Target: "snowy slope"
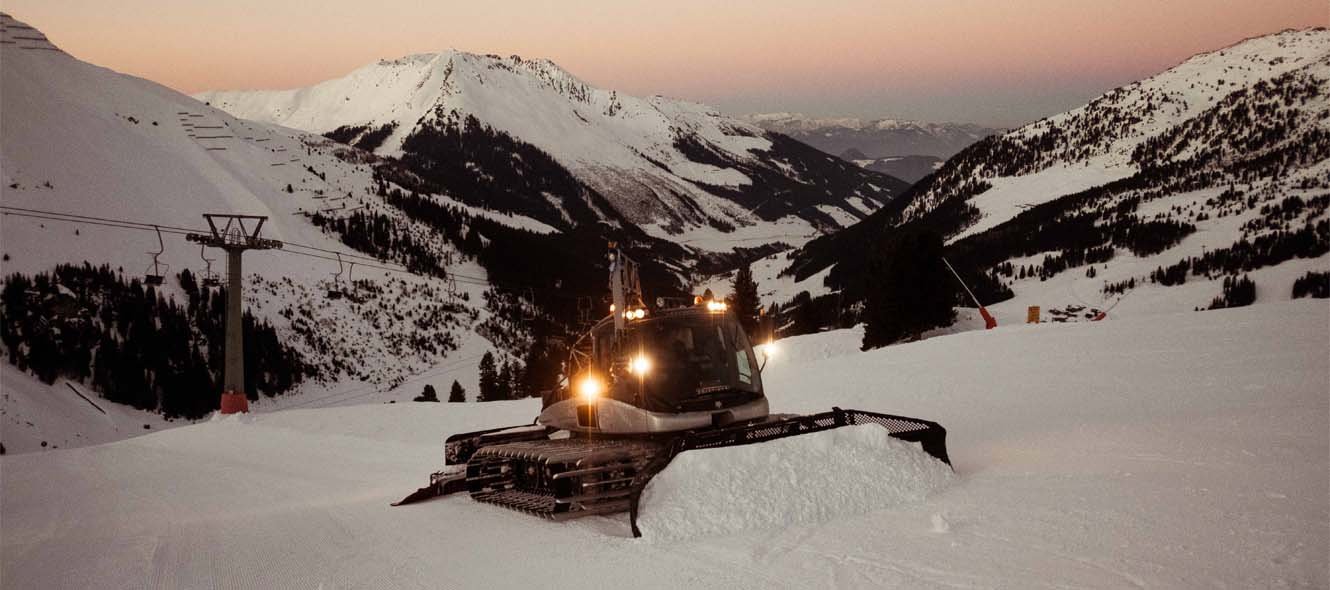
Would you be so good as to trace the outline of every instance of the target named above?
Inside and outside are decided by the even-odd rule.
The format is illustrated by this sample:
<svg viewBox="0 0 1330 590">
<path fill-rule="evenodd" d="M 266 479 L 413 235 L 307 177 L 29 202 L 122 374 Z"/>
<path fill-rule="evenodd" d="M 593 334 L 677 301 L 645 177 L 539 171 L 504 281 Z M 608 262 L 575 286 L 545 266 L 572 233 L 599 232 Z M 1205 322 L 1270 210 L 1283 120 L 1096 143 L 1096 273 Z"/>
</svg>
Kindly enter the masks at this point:
<svg viewBox="0 0 1330 590">
<path fill-rule="evenodd" d="M 781 304 L 788 302 L 802 292 L 807 291 L 813 297 L 824 296 L 834 291 L 824 283 L 830 269 L 801 279 L 782 274 L 790 263 L 787 252 L 779 252 L 751 262 L 749 268 L 757 285 L 760 299 L 764 305 Z M 732 295 L 733 289 L 734 271 L 707 277 L 698 283 L 696 290 L 701 291 L 709 288 L 716 296 L 725 297 Z"/>
<path fill-rule="evenodd" d="M 689 537 L 628 539 L 623 517 L 553 523 L 456 497 L 398 509 L 386 504 L 419 485 L 440 460 L 441 437 L 451 432 L 527 421 L 538 410 L 536 401 L 461 405 L 379 405 L 280 412 L 209 422 L 102 446 L 0 458 L 4 534 L 0 541 L 0 588 L 277 587 L 372 588 L 471 587 L 611 587 L 630 582 L 639 588 L 931 588 L 1324 587 L 1330 583 L 1330 477 L 1329 310 L 1317 301 L 1086 324 L 1021 326 L 941 337 L 861 354 L 853 331 L 788 339 L 764 376 L 774 410 L 815 411 L 835 405 L 923 416 L 946 425 L 956 480 L 931 494 L 863 512 L 833 492 L 857 477 L 831 474 L 802 491 L 820 492 L 831 519 L 798 524 L 770 514 L 717 531 L 702 530 L 707 514 L 690 514 L 668 522 L 689 529 Z M 799 471 L 816 440 L 768 457 L 767 469 Z M 720 491 L 695 479 L 696 492 L 674 489 L 674 501 Z M 767 494 L 795 493 L 771 477 Z M 907 481 L 883 472 L 883 486 Z M 663 503 L 645 504 L 644 519 Z"/>
<path fill-rule="evenodd" d="M 31 452 L 44 449 L 72 448 L 113 442 L 188 423 L 184 421 L 167 421 L 161 414 L 139 410 L 129 406 L 108 402 L 87 388 L 61 379 L 52 387 L 4 362 L 0 367 L 0 439 L 6 453 Z"/>
<path fill-rule="evenodd" d="M 723 235 L 738 228 L 797 222 L 830 232 L 868 214 L 846 204 L 846 199 L 859 198 L 877 208 L 905 187 L 904 183 L 887 176 L 846 167 L 844 163 L 701 105 L 657 96 L 643 99 L 592 86 L 549 61 L 451 51 L 413 55 L 367 65 L 342 77 L 302 89 L 273 91 L 209 91 L 197 97 L 238 117 L 321 133 L 350 129 L 391 130 L 372 148 L 376 153 L 416 161 L 408 156 L 421 155 L 420 166 L 430 169 L 437 154 L 420 154 L 432 129 L 460 130 L 472 144 L 493 140 L 467 129 L 467 118 L 544 152 L 594 193 L 604 197 L 615 211 L 603 210 L 596 196 L 547 190 L 543 197 L 563 212 L 562 220 L 543 201 L 514 203 L 491 198 L 482 206 L 537 211 L 538 219 L 555 226 L 586 223 L 592 218 L 578 218 L 583 201 L 601 219 L 616 223 L 620 217 L 666 239 L 701 229 Z M 468 173 L 501 177 L 515 174 L 477 161 L 468 162 Z M 352 141 L 360 141 L 365 131 L 347 134 Z"/>
<path fill-rule="evenodd" d="M 268 216 L 263 236 L 315 247 L 350 252 L 349 248 L 310 223 L 307 214 L 319 211 L 332 218 L 359 207 L 389 215 L 436 253 L 457 256 L 451 271 L 481 279 L 457 285 L 476 307 L 481 305 L 486 269 L 456 254 L 456 247 L 381 203 L 374 193 L 373 168 L 385 162 L 318 136 L 266 124 L 241 120 L 159 85 L 82 62 L 58 49 L 39 31 L 6 15 L 0 16 L 0 130 L 0 202 L 7 206 L 188 228 L 205 228 L 201 213 L 242 213 Z M 492 345 L 474 333 L 474 325 L 489 316 L 485 309 L 473 309 L 477 316 L 455 315 L 460 323 L 436 328 L 454 332 L 458 349 L 436 354 L 405 348 L 404 336 L 420 332 L 412 325 L 444 297 L 441 282 L 410 275 L 351 268 L 351 278 L 369 280 L 384 289 L 384 295 L 362 305 L 325 299 L 339 263 L 296 255 L 288 250 L 246 254 L 248 309 L 268 321 L 313 364 L 347 363 L 359 374 L 331 373 L 325 382 L 307 382 L 294 397 L 258 402 L 258 410 L 287 405 L 402 400 L 418 394 L 425 381 L 444 391 L 455 377 L 475 396 L 475 363 Z M 140 277 L 149 269 L 159 241 L 153 232 L 6 215 L 0 217 L 3 274 L 44 272 L 61 263 L 108 264 L 128 277 Z M 48 405 L 66 403 L 72 394 L 65 385 L 34 385 L 5 367 L 4 442 L 9 452 L 36 450 L 41 439 L 60 444 L 103 442 L 111 436 L 141 435 L 143 422 L 158 428 L 161 419 L 129 411 L 131 428 L 108 428 L 101 415 L 83 417 Z M 166 234 L 161 260 L 169 277 L 186 268 L 200 276 L 206 267 L 198 247 L 178 235 Z M 443 194 L 437 200 L 462 207 L 471 214 L 540 233 L 552 229 L 527 217 L 469 208 Z M 293 329 L 290 312 L 304 309 L 319 326 L 323 342 L 309 340 Z M 209 250 L 213 272 L 224 273 L 225 263 L 221 251 Z M 171 277 L 161 291 L 179 301 L 183 294 Z M 396 313 L 402 322 L 382 322 L 386 312 Z M 30 399 L 43 394 L 60 401 Z"/>
<path fill-rule="evenodd" d="M 1258 284 L 1258 300 L 1288 299 L 1291 281 L 1308 271 L 1327 271 L 1327 203 L 1330 193 L 1330 30 L 1308 29 L 1258 37 L 1193 57 L 1156 76 L 1115 89 L 1079 108 L 979 142 L 956 155 L 897 200 L 864 221 L 834 235 L 813 240 L 792 256 L 783 284 L 825 272 L 832 289 L 855 284 L 866 274 L 865 258 L 887 236 L 909 228 L 938 232 L 947 240 L 949 260 L 973 277 L 984 273 L 1014 291 L 1013 308 L 1109 307 L 1125 294 L 1124 312 L 1168 312 L 1207 306 L 1220 293 L 1225 276 L 1269 276 L 1276 280 Z M 1157 296 L 1152 272 L 1184 264 L 1192 266 L 1178 295 Z M 1316 244 L 1286 256 L 1286 248 L 1268 245 L 1300 231 Z M 1196 272 L 1194 262 L 1217 252 L 1230 253 L 1220 267 Z"/>
<path fill-rule="evenodd" d="M 1142 163 L 1133 159 L 1135 147 L 1201 115 L 1236 90 L 1250 88 L 1293 72 L 1305 72 L 1324 82 L 1330 78 L 1330 30 L 1286 31 L 1248 40 L 1226 48 L 1198 55 L 1158 75 L 1109 92 L 1084 106 L 1031 124 L 1007 133 L 1004 138 L 1017 141 L 1053 143 L 1052 149 L 1041 148 L 1026 162 L 1020 162 L 1020 174 L 995 173 L 1003 165 L 981 166 L 969 171 L 975 180 L 987 180 L 995 186 L 969 199 L 979 210 L 979 220 L 952 237 L 952 241 L 982 232 L 1014 217 L 1022 207 L 1042 203 L 1140 172 Z M 938 207 L 946 197 L 942 191 L 928 191 L 913 199 L 904 215 L 907 220 Z M 1310 106 L 1314 126 L 1326 127 L 1325 118 L 1318 116 L 1330 99 L 1323 91 Z M 1238 129 L 1213 128 L 1211 134 L 1230 133 Z M 1069 172 L 1067 168 L 1081 168 L 1080 172 Z M 1184 150 L 1179 157 L 1192 155 Z"/>
</svg>

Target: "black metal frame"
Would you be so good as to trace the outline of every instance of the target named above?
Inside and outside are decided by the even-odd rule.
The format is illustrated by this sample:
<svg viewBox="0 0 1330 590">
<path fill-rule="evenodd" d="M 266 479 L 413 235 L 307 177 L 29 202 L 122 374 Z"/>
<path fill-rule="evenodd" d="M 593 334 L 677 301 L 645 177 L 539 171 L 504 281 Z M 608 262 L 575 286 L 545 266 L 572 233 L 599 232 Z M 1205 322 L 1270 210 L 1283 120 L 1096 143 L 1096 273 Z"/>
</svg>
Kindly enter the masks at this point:
<svg viewBox="0 0 1330 590">
<path fill-rule="evenodd" d="M 283 245 L 282 241 L 258 237 L 267 217 L 254 215 L 212 214 L 202 214 L 209 226 L 210 235 L 191 233 L 186 235 L 187 241 L 200 243 L 208 246 L 226 249 L 281 249 Z M 246 226 L 246 222 L 255 222 L 252 228 Z M 218 226 L 218 220 L 225 220 L 224 224 Z"/>
</svg>

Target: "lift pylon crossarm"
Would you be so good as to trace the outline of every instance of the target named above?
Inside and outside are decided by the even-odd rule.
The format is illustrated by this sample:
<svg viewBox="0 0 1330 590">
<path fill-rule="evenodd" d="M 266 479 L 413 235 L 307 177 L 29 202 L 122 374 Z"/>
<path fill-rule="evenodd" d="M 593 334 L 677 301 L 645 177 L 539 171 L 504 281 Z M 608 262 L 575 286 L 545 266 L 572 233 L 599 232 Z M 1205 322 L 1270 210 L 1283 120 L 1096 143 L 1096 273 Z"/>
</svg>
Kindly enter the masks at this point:
<svg viewBox="0 0 1330 590">
<path fill-rule="evenodd" d="M 198 234 L 187 234 L 187 240 L 213 247 L 228 249 L 281 249 L 283 245 L 282 241 L 263 238 L 259 235 L 267 217 L 254 215 L 208 214 L 203 214 L 209 226 L 210 235 Z"/>
</svg>

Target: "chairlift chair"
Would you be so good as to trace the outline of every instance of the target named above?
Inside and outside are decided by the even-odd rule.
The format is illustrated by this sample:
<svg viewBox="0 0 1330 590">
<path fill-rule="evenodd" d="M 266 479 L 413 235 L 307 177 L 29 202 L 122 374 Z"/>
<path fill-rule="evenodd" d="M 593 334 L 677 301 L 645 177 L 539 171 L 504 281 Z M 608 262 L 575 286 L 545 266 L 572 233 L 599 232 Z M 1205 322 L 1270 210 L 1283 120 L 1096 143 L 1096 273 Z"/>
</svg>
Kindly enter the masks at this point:
<svg viewBox="0 0 1330 590">
<path fill-rule="evenodd" d="M 353 261 L 348 263 L 347 278 L 347 284 L 349 284 L 349 288 L 343 286 L 343 295 L 357 303 L 362 303 L 363 299 L 359 295 L 358 287 L 353 276 L 354 267 L 355 263 Z"/>
<path fill-rule="evenodd" d="M 326 296 L 330 299 L 341 299 L 343 295 L 343 292 L 340 287 L 341 281 L 341 276 L 344 270 L 343 264 L 340 253 L 336 253 L 339 269 L 334 275 L 334 284 L 328 291 Z"/>
<path fill-rule="evenodd" d="M 169 269 L 169 265 L 160 262 L 158 257 L 164 253 L 164 245 L 160 230 L 157 226 L 153 226 L 156 231 L 159 242 L 159 251 L 155 252 L 149 252 L 153 259 L 151 266 L 151 271 L 145 269 L 145 273 L 144 282 L 146 285 L 159 286 L 163 284 L 165 271 Z"/>
<path fill-rule="evenodd" d="M 205 273 L 201 283 L 204 288 L 216 288 L 221 286 L 221 280 L 215 275 L 211 269 L 211 265 L 215 259 L 208 258 L 204 255 L 205 245 L 200 243 L 200 257 L 205 263 Z"/>
</svg>

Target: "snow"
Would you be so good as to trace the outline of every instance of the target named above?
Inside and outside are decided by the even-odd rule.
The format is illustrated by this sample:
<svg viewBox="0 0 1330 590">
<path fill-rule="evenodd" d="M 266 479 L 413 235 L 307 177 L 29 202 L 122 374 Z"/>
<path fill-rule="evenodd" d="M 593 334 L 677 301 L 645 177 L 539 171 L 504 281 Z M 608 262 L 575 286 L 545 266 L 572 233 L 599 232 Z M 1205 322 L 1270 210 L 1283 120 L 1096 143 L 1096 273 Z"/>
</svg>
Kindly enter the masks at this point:
<svg viewBox="0 0 1330 590">
<path fill-rule="evenodd" d="M 980 219 L 959 233 L 949 238 L 947 243 L 952 243 L 969 236 L 978 234 L 1011 220 L 1030 206 L 1040 204 L 1133 175 L 1137 172 L 1135 166 L 1115 165 L 1107 158 L 1100 157 L 1078 164 L 1059 164 L 1025 176 L 995 178 L 988 180 L 993 187 L 967 201 L 981 211 Z"/>
<path fill-rule="evenodd" d="M 1085 278 L 1086 267 L 1071 268 L 1045 282 L 1035 278 L 1010 281 L 1016 298 L 989 307 L 1003 324 L 1024 322 L 1027 306 L 1038 305 L 1047 310 L 1072 306 L 1106 308 L 1124 300 L 1114 312 L 1136 315 L 1188 310 L 1207 306 L 1221 291 L 1222 278 L 1189 277 L 1186 285 L 1168 288 L 1147 283 L 1149 272 L 1210 250 L 1232 246 L 1245 222 L 1261 217 L 1259 206 L 1234 214 L 1194 222 L 1197 232 L 1159 254 L 1142 258 L 1119 248 L 1111 261 L 1096 266 L 1096 278 Z M 981 212 L 978 221 L 948 239 L 950 244 L 1002 225 L 1030 207 L 1128 177 L 1137 171 L 1122 153 L 1101 154 L 1076 163 L 1059 163 L 1027 175 L 986 179 L 993 187 L 968 200 Z M 822 284 L 829 268 L 798 283 L 780 273 L 788 268 L 786 251 L 755 261 L 752 268 L 764 303 L 784 303 L 804 289 L 816 296 L 831 292 Z M 1249 273 L 1259 286 L 1260 300 L 1287 300 L 1294 280 L 1310 270 L 1324 272 L 1330 259 L 1324 256 L 1314 259 L 1294 259 L 1273 267 Z M 1196 204 L 1204 212 L 1204 200 L 1217 196 L 1227 185 L 1172 194 L 1142 203 L 1136 213 L 1141 220 Z M 1259 194 L 1270 184 L 1280 197 L 1296 195 L 1308 200 L 1322 193 L 1317 189 L 1295 188 L 1300 179 L 1324 177 L 1326 164 L 1310 165 L 1288 178 L 1270 182 L 1256 181 L 1250 192 Z M 730 293 L 731 273 L 698 279 L 697 291 L 707 287 L 720 294 Z M 1103 286 L 1133 278 L 1140 284 L 1125 297 L 1103 295 Z M 1011 259 L 1013 265 L 1039 264 L 1047 253 Z M 1111 203 L 1091 206 L 1108 207 Z"/>
<path fill-rule="evenodd" d="M 755 261 L 750 264 L 754 280 L 757 284 L 760 298 L 764 305 L 777 304 L 784 304 L 803 291 L 808 291 L 813 298 L 832 292 L 824 283 L 831 270 L 830 266 L 800 281 L 795 281 L 793 276 L 779 274 L 788 267 L 787 252 L 779 252 Z M 693 290 L 699 293 L 709 288 L 716 296 L 723 297 L 732 294 L 733 272 L 705 277 L 698 281 Z"/>
<path fill-rule="evenodd" d="M 710 227 L 700 228 L 691 228 L 676 234 L 658 224 L 641 225 L 641 229 L 651 235 L 679 243 L 693 248 L 718 252 L 728 252 L 740 247 L 750 248 L 773 243 L 784 243 L 793 246 L 799 246 L 820 235 L 819 230 L 806 220 L 795 216 L 786 216 L 774 221 L 737 227 L 733 232 L 722 233 Z"/>
<path fill-rule="evenodd" d="M 1148 282 L 1148 275 L 1157 268 L 1170 266 L 1181 260 L 1231 246 L 1241 232 L 1244 223 L 1262 217 L 1258 207 L 1232 214 L 1194 222 L 1198 230 L 1169 249 L 1154 255 L 1141 257 L 1119 248 L 1111 261 L 1094 265 L 1096 277 L 1086 277 L 1086 267 L 1072 268 L 1044 281 L 1036 277 L 1011 281 L 1016 297 L 987 307 L 1002 325 L 1025 323 L 1028 306 L 1037 305 L 1046 310 L 1071 306 L 1104 309 L 1112 307 L 1111 314 L 1121 317 L 1140 317 L 1207 307 L 1222 291 L 1223 276 L 1208 277 L 1188 275 L 1186 284 L 1167 287 Z M 1295 258 L 1279 264 L 1244 273 L 1257 285 L 1257 302 L 1285 301 L 1290 300 L 1293 282 L 1308 272 L 1324 272 L 1330 268 L 1330 254 L 1312 258 Z M 1224 189 L 1217 187 L 1176 194 L 1143 204 L 1137 213 L 1144 218 L 1176 206 L 1183 208 L 1215 196 Z M 1108 295 L 1103 292 L 1104 285 L 1122 282 L 1136 278 L 1138 286 L 1122 295 Z M 1011 260 L 1013 266 L 1040 264 L 1046 252 Z M 1319 193 L 1289 190 L 1306 198 Z M 1323 213 L 1312 221 L 1324 219 L 1330 215 Z M 982 328 L 980 322 L 970 327 Z"/>
<path fill-rule="evenodd" d="M 743 187 L 753 181 L 740 171 L 690 160 L 674 144 L 679 137 L 696 136 L 737 162 L 757 162 L 772 145 L 759 127 L 725 116 L 705 105 L 659 97 L 641 98 L 591 86 L 549 61 L 445 51 L 368 64 L 342 77 L 301 89 L 262 91 L 208 91 L 196 97 L 235 116 L 322 134 L 343 125 L 398 124 L 395 131 L 375 152 L 385 156 L 400 156 L 403 139 L 421 122 L 456 121 L 467 115 L 543 150 L 580 179 L 611 200 L 619 211 L 633 223 L 675 227 L 671 238 L 683 231 L 736 239 L 709 226 L 706 218 L 731 221 L 739 227 L 755 225 L 773 233 L 771 225 L 728 200 L 708 192 L 705 187 Z M 703 216 L 692 211 L 695 202 Z M 844 214 L 836 219 L 852 222 Z"/>
<path fill-rule="evenodd" d="M 930 494 L 956 480 L 950 467 L 924 452 L 917 444 L 893 439 L 882 425 L 865 424 L 745 446 L 692 451 L 681 454 L 666 469 L 651 480 L 643 493 L 638 527 L 646 538 L 673 540 L 735 533 L 747 529 L 777 529 L 811 525 L 922 501 Z"/>
<path fill-rule="evenodd" d="M 874 200 L 865 198 L 860 196 L 855 196 L 847 199 L 846 202 L 866 216 L 877 210 L 881 205 Z"/>
<path fill-rule="evenodd" d="M 816 209 L 830 217 L 838 224 L 845 227 L 851 226 L 861 218 L 841 207 L 828 205 L 817 205 Z"/>
<path fill-rule="evenodd" d="M 1027 138 L 1085 119 L 1083 126 L 1099 127 L 1106 115 L 1092 109 L 1096 103 L 1132 119 L 1120 132 L 1115 130 L 1087 147 L 1084 156 L 1057 162 L 1044 169 L 1015 177 L 985 177 L 985 169 L 974 170 L 973 179 L 990 182 L 993 187 L 967 201 L 980 210 L 979 220 L 948 240 L 953 242 L 1001 225 L 1021 212 L 1023 205 L 1036 205 L 1129 176 L 1138 171 L 1130 156 L 1135 146 L 1193 118 L 1232 92 L 1304 67 L 1324 77 L 1330 70 L 1330 34 L 1324 28 L 1296 31 L 1290 30 L 1243 41 L 1223 49 L 1199 54 L 1155 76 L 1112 90 L 1089 104 L 1010 131 L 1006 137 Z M 941 204 L 928 193 L 907 206 L 905 217 L 914 219 Z M 1313 114 L 1326 108 L 1323 99 L 1303 106 Z"/>
<path fill-rule="evenodd" d="M 1124 278 L 1230 240 L 1243 216 L 1198 223 L 1199 231 L 1166 253 L 1141 259 L 1121 254 L 1093 281 L 1073 272 L 1017 284 L 1019 298 L 993 307 L 1002 328 L 947 334 L 978 322 L 967 310 L 960 325 L 915 343 L 861 353 L 859 329 L 782 340 L 763 377 L 776 412 L 816 412 L 836 406 L 917 416 L 944 424 L 955 473 L 933 480 L 920 453 L 860 428 L 748 447 L 684 454 L 654 484 L 643 515 L 649 538 L 629 539 L 623 515 L 556 524 L 456 497 L 404 508 L 388 508 L 440 466 L 442 437 L 479 428 L 530 423 L 540 408 L 535 400 L 479 404 L 378 403 L 408 398 L 429 381 L 442 393 L 455 377 L 475 396 L 474 363 L 490 345 L 472 331 L 462 332 L 459 350 L 435 362 L 399 358 L 356 340 L 367 367 L 388 367 L 411 375 L 394 385 L 349 381 L 307 385 L 296 395 L 258 401 L 255 414 L 189 424 L 115 406 L 90 395 L 105 415 L 60 382 L 50 387 L 6 365 L 0 369 L 0 438 L 9 453 L 0 458 L 0 588 L 285 587 L 361 588 L 622 586 L 627 576 L 638 587 L 1328 587 L 1330 576 L 1330 310 L 1325 301 L 1287 301 L 1291 281 L 1308 270 L 1328 268 L 1330 255 L 1254 271 L 1259 302 L 1248 308 L 1192 313 L 1219 292 L 1217 282 L 1191 278 L 1183 287 L 1134 289 L 1103 323 L 1023 325 L 1025 304 L 1093 300 L 1103 280 Z M 80 62 L 63 53 L 3 45 L 0 161 L 4 204 L 197 227 L 202 209 L 270 214 L 269 236 L 330 248 L 340 247 L 298 215 L 321 206 L 315 191 L 362 194 L 371 184 L 368 168 L 339 160 L 331 143 L 286 128 L 238 119 L 159 86 Z M 84 258 L 138 272 L 157 243 L 148 234 L 7 216 L 0 220 L 8 272 L 32 272 Z M 247 269 L 270 283 L 291 276 L 316 291 L 334 269 L 329 264 L 275 254 L 247 259 Z M 699 105 L 650 98 L 619 115 L 652 129 L 653 111 L 706 135 L 723 129 L 702 124 L 718 115 Z M 753 265 L 765 301 L 785 301 L 800 289 L 823 293 L 821 273 L 799 284 L 776 280 L 784 252 Z M 351 336 L 364 328 L 344 302 L 320 309 L 319 317 Z M 181 111 L 236 135 L 225 140 L 200 139 L 178 116 Z M 521 62 L 544 85 L 576 84 L 546 62 Z M 168 237 L 166 262 L 198 269 L 194 251 Z M 256 309 L 283 331 L 278 308 L 302 297 L 284 292 Z M 754 149 L 756 137 L 706 136 L 734 150 Z M 413 56 L 382 68 L 414 69 L 438 56 Z M 999 216 L 1015 201 L 990 195 L 986 212 Z M 732 248 L 700 232 L 684 236 L 693 245 Z M 518 226 L 543 231 L 532 219 L 510 218 Z M 474 303 L 485 285 L 463 284 Z M 21 25 L 5 16 L 5 41 Z M 483 278 L 483 269 L 462 264 L 459 272 Z M 505 75 L 471 68 L 470 77 Z M 791 221 L 791 235 L 812 233 Z"/>
<path fill-rule="evenodd" d="M 556 233 L 558 229 L 537 220 L 524 215 L 487 209 L 470 205 L 446 195 L 439 195 L 432 198 L 437 203 L 456 208 L 473 217 L 482 217 L 506 226 L 530 231 L 542 234 L 549 234 Z"/>
<path fill-rule="evenodd" d="M 8 15 L 0 15 L 0 104 L 0 129 L 0 201 L 7 206 L 190 228 L 204 228 L 203 212 L 220 212 L 267 215 L 263 237 L 348 253 L 351 249 L 309 222 L 306 214 L 336 206 L 332 201 L 377 207 L 371 168 L 330 140 L 283 127 L 239 119 L 155 83 L 82 62 L 61 51 L 24 48 L 51 44 L 18 38 L 41 35 Z M 245 255 L 247 309 L 269 322 L 311 361 L 329 354 L 355 358 L 368 380 L 343 374 L 323 383 L 307 381 L 286 396 L 256 401 L 254 410 L 411 400 L 428 382 L 443 393 L 455 378 L 475 397 L 477 364 L 482 353 L 495 347 L 471 329 L 489 313 L 481 308 L 474 324 L 451 326 L 459 350 L 434 356 L 401 349 L 401 333 L 418 331 L 410 322 L 424 305 L 438 304 L 445 285 L 435 279 L 350 268 L 350 278 L 374 281 L 395 298 L 390 305 L 400 321 L 375 323 L 374 311 L 387 308 L 386 296 L 363 305 L 323 298 L 339 263 L 295 255 L 291 248 Z M 62 381 L 46 386 L 5 364 L 0 407 L 7 453 L 39 451 L 42 440 L 62 448 L 107 442 L 181 424 L 105 402 L 95 392 L 80 389 L 109 412 L 105 416 L 77 398 Z M 5 214 L 0 219 L 4 274 L 49 272 L 56 264 L 88 262 L 122 270 L 127 280 L 143 274 L 159 244 L 155 233 Z M 383 211 L 438 253 L 452 255 L 456 263 L 447 270 L 460 276 L 458 288 L 470 298 L 463 307 L 482 307 L 487 273 L 430 230 L 385 206 Z M 200 274 L 205 268 L 198 246 L 168 232 L 160 259 L 170 276 L 186 268 Z M 306 305 L 332 343 L 330 352 L 317 352 L 294 333 L 282 308 Z M 529 218 L 466 206 L 448 195 L 431 195 L 436 200 L 507 225 L 547 233 L 554 228 Z M 183 303 L 183 293 L 171 278 L 158 291 Z M 224 256 L 210 248 L 213 272 L 224 272 Z"/>
<path fill-rule="evenodd" d="M 986 168 L 971 170 L 971 179 L 989 182 L 992 187 L 966 201 L 980 212 L 976 221 L 947 240 L 952 244 L 1005 224 L 1028 208 L 1127 177 L 1138 171 L 1130 156 L 1136 145 L 1200 114 L 1230 93 L 1299 69 L 1323 79 L 1330 75 L 1330 35 L 1323 29 L 1283 32 L 1240 42 L 1230 47 L 1198 55 L 1158 75 L 1109 92 L 1091 104 L 1107 105 L 1129 121 L 1120 128 L 1110 125 L 1101 139 L 1080 143 L 1074 157 L 1056 159 L 1040 170 L 1019 176 L 985 178 Z M 1070 307 L 1112 309 L 1114 315 L 1137 317 L 1206 307 L 1221 293 L 1223 277 L 1188 276 L 1186 284 L 1167 288 L 1148 282 L 1151 271 L 1234 244 L 1239 237 L 1254 238 L 1271 230 L 1244 231 L 1244 224 L 1264 218 L 1260 209 L 1294 195 L 1306 200 L 1324 194 L 1319 181 L 1330 168 L 1327 161 L 1313 161 L 1296 167 L 1286 175 L 1269 178 L 1215 180 L 1200 190 L 1132 191 L 1083 205 L 1082 214 L 1110 211 L 1128 197 L 1142 197 L 1133 215 L 1142 220 L 1169 219 L 1193 224 L 1197 231 L 1159 253 L 1141 257 L 1119 247 L 1108 262 L 1093 265 L 1095 277 L 1087 277 L 1088 266 L 1074 267 L 1046 280 L 1005 278 L 1016 297 L 989 307 L 1001 324 L 1024 323 L 1028 306 L 1062 310 Z M 1295 259 L 1247 273 L 1257 286 L 1258 302 L 1289 300 L 1292 282 L 1305 273 L 1330 269 L 1330 257 L 1322 256 L 1312 259 Z M 1031 137 L 1057 126 L 1093 128 L 1109 118 L 1088 105 L 1012 131 L 1010 137 Z M 1330 101 L 1311 99 L 1299 105 L 1309 121 L 1296 132 L 1325 132 Z M 1246 206 L 1226 211 L 1205 202 L 1218 196 L 1231 185 L 1249 195 Z M 1037 265 L 1056 250 L 1006 260 L 1014 266 Z M 1123 295 L 1104 295 L 1104 286 L 1133 280 L 1139 285 Z M 938 203 L 926 197 L 911 203 L 907 216 L 919 214 Z M 1291 220 L 1294 227 L 1327 219 L 1326 212 Z M 963 318 L 958 328 L 983 326 Z M 1073 320 L 1086 320 L 1083 310 Z"/>
<path fill-rule="evenodd" d="M 1126 156 L 1136 144 L 1200 113 L 1221 97 L 1238 88 L 1249 87 L 1261 80 L 1269 80 L 1286 73 L 1324 60 L 1330 53 L 1330 35 L 1324 27 L 1300 30 L 1289 30 L 1244 40 L 1222 49 L 1198 54 L 1160 74 L 1124 87 L 1124 103 L 1143 107 L 1151 93 L 1172 95 L 1181 100 L 1168 103 L 1170 107 L 1153 110 L 1148 117 L 1134 125 L 1135 131 L 1113 145 L 1112 150 Z M 1015 130 L 1011 134 L 1028 136 L 1038 133 L 1049 125 L 1086 115 L 1087 107 L 1082 107 Z"/>
<path fill-rule="evenodd" d="M 3 164 L 3 194 L 5 205 L 117 218 L 146 218 L 164 225 L 200 227 L 204 211 L 240 211 L 271 216 L 264 236 L 330 248 L 338 244 L 308 223 L 290 223 L 294 213 L 319 207 L 309 183 L 337 195 L 369 185 L 369 170 L 341 162 L 328 153 L 307 156 L 303 134 L 293 134 L 271 127 L 238 120 L 159 85 L 87 64 L 58 51 L 26 51 L 4 44 L 2 125 L 6 136 L 0 151 Z M 30 220 L 6 216 L 3 220 L 8 269 L 19 273 L 47 269 L 58 262 L 92 260 L 139 271 L 151 260 L 143 253 L 157 248 L 155 235 L 83 225 L 76 237 L 70 224 L 47 221 L 44 228 Z M 312 277 L 307 264 L 271 264 L 273 257 L 252 256 L 246 267 L 252 271 L 279 266 L 282 276 Z M 200 263 L 197 250 L 176 244 L 161 258 L 176 270 Z M 191 126 L 222 127 L 206 132 L 226 139 L 202 139 Z M 331 173 L 327 182 L 311 177 L 306 164 Z M 280 190 L 288 184 L 303 189 L 290 196 Z M 52 239 L 63 239 L 63 248 L 49 248 Z M 15 35 L 11 24 L 5 35 Z"/>
<path fill-rule="evenodd" d="M 276 587 L 375 588 L 468 587 L 606 587 L 622 585 L 627 575 L 638 588 L 1125 587 L 1324 587 L 1330 583 L 1330 365 L 1330 310 L 1323 300 L 1267 303 L 1233 310 L 1164 314 L 1079 324 L 1018 325 L 937 337 L 869 352 L 856 351 L 860 333 L 844 331 L 787 339 L 764 373 L 772 408 L 780 412 L 813 412 L 836 406 L 919 416 L 945 425 L 956 476 L 946 485 L 887 506 L 828 500 L 817 519 L 795 523 L 767 514 L 729 521 L 709 532 L 700 520 L 662 520 L 651 512 L 666 500 L 699 501 L 722 490 L 699 481 L 693 498 L 682 488 L 650 500 L 642 519 L 655 522 L 658 535 L 632 540 L 624 515 L 554 523 L 455 496 L 399 509 L 386 505 L 418 487 L 441 463 L 441 438 L 456 431 L 528 423 L 539 407 L 535 400 L 479 404 L 380 404 L 267 413 L 207 422 L 105 445 L 1 457 L 0 586 L 5 588 Z M 838 432 L 834 440 L 789 439 L 788 454 L 768 456 L 775 466 L 810 469 L 815 447 L 868 451 L 863 433 Z M 681 473 L 708 463 L 748 471 L 763 467 L 758 445 L 747 463 L 705 455 L 671 467 Z M 920 491 L 909 478 L 867 458 L 880 486 Z M 832 472 L 809 485 L 827 492 L 867 476 Z M 732 494 L 731 504 L 746 511 L 765 491 Z M 685 536 L 665 535 L 672 524 Z"/>
<path fill-rule="evenodd" d="M 78 393 L 63 378 L 50 386 L 6 362 L 0 365 L 0 438 L 6 453 L 32 452 L 43 449 L 70 448 L 106 443 L 190 423 L 183 420 L 168 421 L 160 414 L 138 410 L 126 405 L 109 402 L 81 385 L 72 384 Z"/>
</svg>

